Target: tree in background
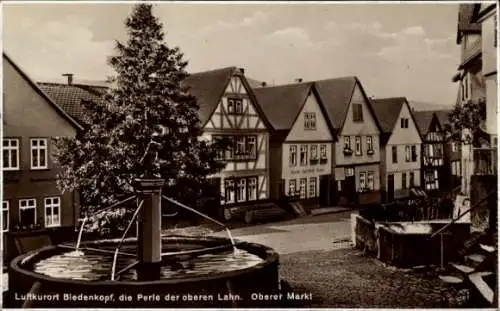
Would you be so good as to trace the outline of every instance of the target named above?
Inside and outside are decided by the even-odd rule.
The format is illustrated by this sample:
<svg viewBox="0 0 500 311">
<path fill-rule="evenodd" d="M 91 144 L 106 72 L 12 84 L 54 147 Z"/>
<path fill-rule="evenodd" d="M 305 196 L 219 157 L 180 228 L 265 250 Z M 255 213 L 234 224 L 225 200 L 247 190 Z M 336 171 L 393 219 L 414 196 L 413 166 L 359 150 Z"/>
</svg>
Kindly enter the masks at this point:
<svg viewBox="0 0 500 311">
<path fill-rule="evenodd" d="M 161 23 L 152 13 L 152 4 L 137 4 L 125 23 L 129 38 L 126 43 L 116 42 L 116 54 L 108 60 L 116 73 L 110 89 L 100 102 L 85 102 L 87 113 L 83 131 L 74 138 L 61 138 L 56 141 L 55 159 L 62 169 L 58 176 L 58 185 L 62 191 L 80 191 L 83 203 L 83 212 L 89 215 L 134 193 L 134 179 L 145 176 L 156 176 L 166 179 L 163 193 L 187 204 L 193 204 L 208 184 L 207 176 L 221 169 L 223 165 L 215 160 L 220 147 L 199 139 L 201 131 L 196 100 L 182 84 L 188 74 L 185 70 L 187 63 L 178 47 L 170 48 L 165 42 Z M 114 212 L 104 213 L 103 221 L 109 223 L 120 221 L 124 213 Z M 153 135 L 159 132 L 164 134 L 156 137 L 155 143 L 151 144 Z"/>
</svg>

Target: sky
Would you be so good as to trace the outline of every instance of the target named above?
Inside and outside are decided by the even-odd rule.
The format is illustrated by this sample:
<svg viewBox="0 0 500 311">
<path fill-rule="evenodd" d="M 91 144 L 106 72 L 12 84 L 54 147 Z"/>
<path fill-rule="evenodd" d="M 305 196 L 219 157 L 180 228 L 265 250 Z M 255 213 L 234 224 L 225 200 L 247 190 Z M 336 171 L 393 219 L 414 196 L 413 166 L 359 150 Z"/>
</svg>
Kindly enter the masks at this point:
<svg viewBox="0 0 500 311">
<path fill-rule="evenodd" d="M 461 49 L 456 43 L 458 4 L 373 4 L 317 3 L 273 4 L 269 3 L 251 4 L 201 4 L 155 3 L 154 13 L 164 25 L 167 46 L 179 46 L 188 62 L 188 72 L 196 72 L 230 66 L 243 67 L 247 77 L 273 84 L 292 83 L 297 77 L 307 81 L 346 76 L 358 76 L 368 96 L 381 97 L 404 96 L 411 100 L 452 106 L 456 99 L 457 85 L 450 81 L 457 70 Z M 129 3 L 3 3 L 3 47 L 7 54 L 36 81 L 64 81 L 61 73 L 75 73 L 75 80 L 104 80 L 113 73 L 106 60 L 114 52 L 115 39 L 123 43 L 127 38 L 124 22 L 133 5 Z"/>
</svg>

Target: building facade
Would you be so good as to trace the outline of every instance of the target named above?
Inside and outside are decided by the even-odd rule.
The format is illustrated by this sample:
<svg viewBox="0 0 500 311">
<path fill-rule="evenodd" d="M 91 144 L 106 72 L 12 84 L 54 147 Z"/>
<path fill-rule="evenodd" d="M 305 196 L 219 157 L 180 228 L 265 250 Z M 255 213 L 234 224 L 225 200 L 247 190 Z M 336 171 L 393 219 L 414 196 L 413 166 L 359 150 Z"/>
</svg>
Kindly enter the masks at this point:
<svg viewBox="0 0 500 311">
<path fill-rule="evenodd" d="M 498 117 L 497 94 L 498 85 L 497 84 L 497 65 L 498 43 L 498 23 L 495 3 L 483 3 L 479 4 L 475 4 L 472 21 L 481 24 L 481 30 L 482 74 L 484 78 L 485 86 L 486 111 L 485 130 L 490 136 L 490 146 L 497 147 L 497 121 Z"/>
<path fill-rule="evenodd" d="M 480 100 L 485 98 L 486 92 L 485 81 L 482 70 L 483 61 L 482 48 L 481 24 L 474 20 L 474 14 L 475 4 L 460 4 L 459 7 L 457 27 L 457 38 L 456 42 L 460 47 L 461 50 L 460 63 L 457 74 L 452 78 L 455 82 L 459 83 L 456 104 L 460 105 L 470 101 L 479 103 Z M 470 196 L 470 179 L 474 170 L 474 152 L 472 143 L 466 139 L 469 133 L 466 129 L 462 134 L 461 149 L 461 191 L 464 196 Z"/>
<path fill-rule="evenodd" d="M 3 121 L 3 187 L 3 230 L 15 232 L 29 230 L 36 228 L 51 228 L 55 230 L 65 228 L 72 228 L 76 223 L 79 216 L 79 207 L 78 196 L 71 192 L 61 193 L 56 186 L 56 177 L 58 168 L 52 159 L 51 154 L 54 149 L 53 139 L 57 137 L 70 137 L 76 135 L 80 125 L 41 90 L 11 58 L 3 53 Z"/>
<path fill-rule="evenodd" d="M 269 200 L 269 163 L 268 154 L 270 125 L 257 102 L 251 88 L 246 80 L 243 69 L 230 67 L 204 72 L 191 74 L 185 81 L 191 92 L 197 99 L 200 107 L 199 114 L 203 130 L 202 139 L 213 141 L 220 139 L 230 140 L 230 148 L 220 155 L 220 160 L 225 163 L 225 168 L 219 173 L 211 177 L 220 185 L 220 203 L 224 210 L 224 217 L 227 219 L 231 218 L 235 210 L 243 209 L 249 205 L 255 205 Z"/>
<path fill-rule="evenodd" d="M 374 113 L 370 100 L 366 95 L 360 82 L 356 77 L 345 77 L 318 81 L 315 82 L 319 97 L 324 106 L 331 127 L 335 134 L 334 159 L 332 163 L 332 170 L 334 174 L 336 200 L 341 204 L 375 204 L 380 202 L 380 127 Z"/>
<path fill-rule="evenodd" d="M 436 191 L 443 190 L 445 186 L 442 181 L 444 175 L 448 174 L 446 173 L 444 161 L 444 152 L 445 136 L 437 115 L 434 111 L 414 111 L 413 114 L 422 138 L 421 167 L 421 177 L 423 189 L 430 191 Z"/>
<path fill-rule="evenodd" d="M 253 89 L 258 101 L 273 127 L 273 132 L 271 136 L 270 161 L 271 183 L 271 195 L 273 199 L 279 200 L 285 197 L 297 199 L 304 204 L 315 204 L 329 205 L 331 199 L 332 179 L 331 172 L 332 162 L 333 138 L 330 126 L 327 120 L 326 115 L 315 88 L 313 82 L 270 87 L 262 87 Z"/>
<path fill-rule="evenodd" d="M 383 131 L 380 150 L 381 156 L 381 166 L 380 175 L 382 195 L 382 201 L 386 202 L 409 197 L 411 188 L 420 188 L 421 184 L 421 149 L 422 141 L 418 127 L 416 123 L 411 109 L 406 98 L 402 97 L 392 98 L 376 99 L 372 101 L 375 113 Z"/>
</svg>

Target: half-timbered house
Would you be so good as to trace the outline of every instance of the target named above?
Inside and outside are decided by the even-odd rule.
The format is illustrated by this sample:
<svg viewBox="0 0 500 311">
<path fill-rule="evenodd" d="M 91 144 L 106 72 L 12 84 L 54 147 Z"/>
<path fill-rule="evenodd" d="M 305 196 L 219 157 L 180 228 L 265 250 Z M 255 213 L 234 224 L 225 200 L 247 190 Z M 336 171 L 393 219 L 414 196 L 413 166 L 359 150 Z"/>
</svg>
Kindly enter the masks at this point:
<svg viewBox="0 0 500 311">
<path fill-rule="evenodd" d="M 268 154 L 270 125 L 262 111 L 244 75 L 244 70 L 234 67 L 220 69 L 191 74 L 185 81 L 190 91 L 197 99 L 199 106 L 199 117 L 203 130 L 202 139 L 213 141 L 219 139 L 225 139 L 230 142 L 230 148 L 220 155 L 220 160 L 226 163 L 225 168 L 219 173 L 212 176 L 220 185 L 220 203 L 224 211 L 224 217 L 229 220 L 235 212 L 243 210 L 249 206 L 254 207 L 269 200 L 269 165 Z"/>
<path fill-rule="evenodd" d="M 282 199 L 286 197 L 294 201 L 298 199 L 301 203 L 311 205 L 330 205 L 332 179 L 331 175 L 333 142 L 333 135 L 323 107 L 320 102 L 313 82 L 284 85 L 280 86 L 255 88 L 254 91 L 258 101 L 273 127 L 270 145 L 270 151 L 271 195 L 273 199 Z"/>
<path fill-rule="evenodd" d="M 422 161 L 421 165 L 422 169 L 422 177 L 424 189 L 430 191 L 443 189 L 443 183 L 441 182 L 443 174 L 446 174 L 444 163 L 444 135 L 442 127 L 436 114 L 434 111 L 415 111 L 413 113 L 423 139 L 422 153 L 421 157 Z"/>
</svg>

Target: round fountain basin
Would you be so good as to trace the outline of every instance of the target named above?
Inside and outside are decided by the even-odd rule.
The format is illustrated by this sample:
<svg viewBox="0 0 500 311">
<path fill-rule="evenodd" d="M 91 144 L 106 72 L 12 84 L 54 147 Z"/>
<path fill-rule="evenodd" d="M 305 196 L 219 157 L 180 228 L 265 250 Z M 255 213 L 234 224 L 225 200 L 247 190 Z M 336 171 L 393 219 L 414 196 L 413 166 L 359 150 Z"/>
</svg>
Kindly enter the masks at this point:
<svg viewBox="0 0 500 311">
<path fill-rule="evenodd" d="M 252 300 L 252 294 L 277 294 L 279 286 L 279 263 L 278 254 L 266 246 L 238 241 L 234 251 L 229 239 L 219 238 L 204 238 L 171 237 L 163 240 L 163 254 L 158 276 L 153 280 L 141 280 L 140 266 L 135 266 L 119 274 L 115 280 L 111 280 L 113 252 L 117 244 L 113 241 L 99 241 L 83 243 L 78 251 L 62 245 L 50 246 L 19 256 L 12 261 L 9 267 L 9 296 L 5 306 L 19 307 L 28 299 L 30 307 L 114 307 L 238 307 L 271 306 L 268 301 Z M 126 241 L 120 249 L 116 267 L 117 272 L 133 264 L 136 260 L 135 256 L 137 245 L 135 241 Z M 37 295 L 25 295 L 30 291 Z"/>
</svg>

